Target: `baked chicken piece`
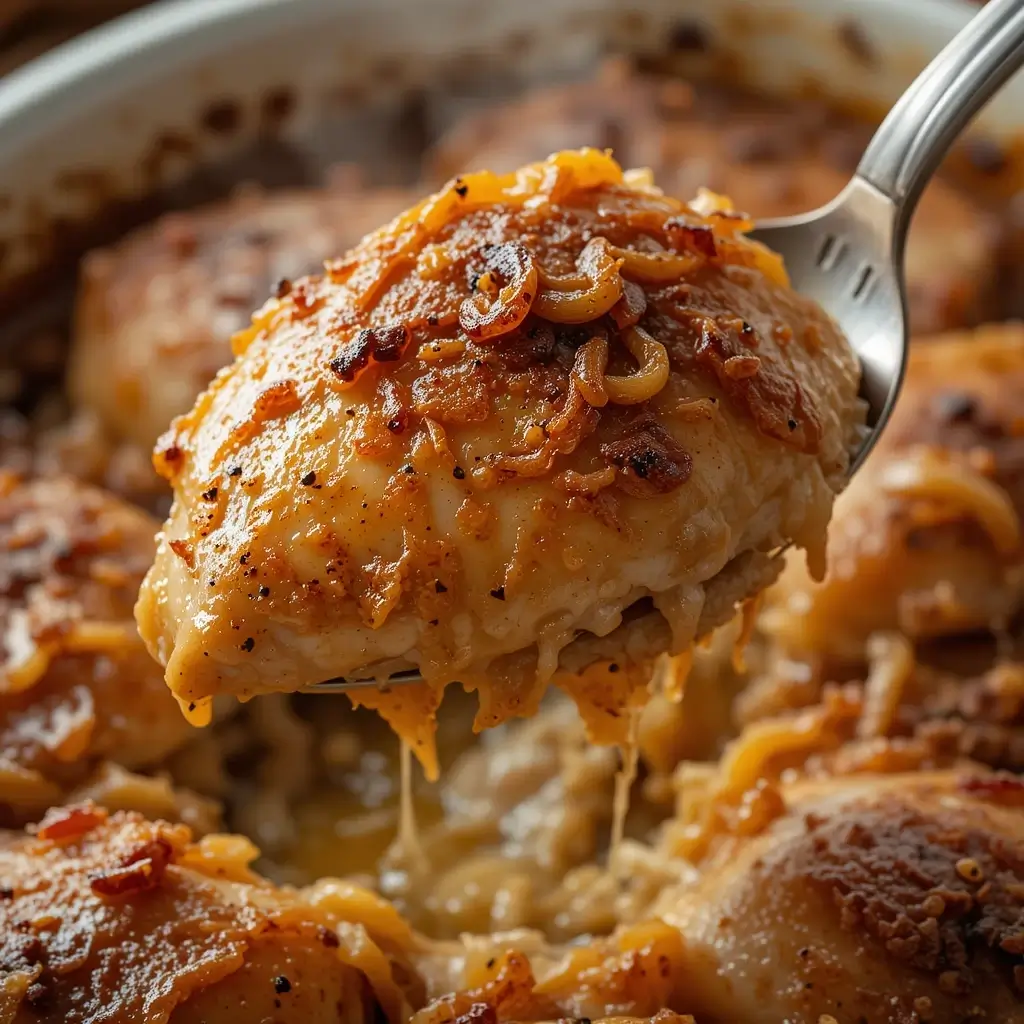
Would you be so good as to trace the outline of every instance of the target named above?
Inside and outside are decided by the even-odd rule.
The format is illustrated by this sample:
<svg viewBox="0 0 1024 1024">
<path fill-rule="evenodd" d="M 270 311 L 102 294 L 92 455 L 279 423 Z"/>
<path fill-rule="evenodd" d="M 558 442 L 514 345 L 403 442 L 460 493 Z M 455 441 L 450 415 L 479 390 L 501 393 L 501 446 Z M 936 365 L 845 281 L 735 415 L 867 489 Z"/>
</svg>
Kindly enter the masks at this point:
<svg viewBox="0 0 1024 1024">
<path fill-rule="evenodd" d="M 226 202 L 168 215 L 128 236 L 111 248 L 92 252 L 83 263 L 69 367 L 68 388 L 77 408 L 98 416 L 111 438 L 150 450 L 174 417 L 186 411 L 219 370 L 232 360 L 230 336 L 248 324 L 251 313 L 281 281 L 319 270 L 324 259 L 343 251 L 409 203 L 411 197 L 397 190 L 370 190 L 340 183 L 335 188 L 270 194 L 247 188 Z"/>
<path fill-rule="evenodd" d="M 7 1024 L 81 1024 L 102 1019 L 113 1024 L 209 1024 L 272 1021 L 276 1024 L 332 1024 L 383 1020 L 391 1024 L 450 1024 L 468 1014 L 471 1021 L 538 1021 L 585 1016 L 613 1021 L 654 1016 L 649 1024 L 694 1024 L 661 1008 L 686 1001 L 673 976 L 663 968 L 680 960 L 681 940 L 674 928 L 656 923 L 636 926 L 560 960 L 541 953 L 535 963 L 515 943 L 537 946 L 528 933 L 510 934 L 511 946 L 483 936 L 474 952 L 457 943 L 433 943 L 414 934 L 385 900 L 350 883 L 327 878 L 305 889 L 275 888 L 248 868 L 256 848 L 241 836 L 213 835 L 194 843 L 187 828 L 85 804 L 50 811 L 34 835 L 0 833 L 0 1019 Z"/>
<path fill-rule="evenodd" d="M 1017 325 L 993 325 L 968 333 L 951 334 L 912 348 L 904 392 L 877 449 L 838 501 L 829 531 L 828 572 L 823 583 L 814 582 L 797 559 L 791 560 L 777 585 L 770 590 L 760 626 L 789 655 L 818 655 L 833 661 L 863 662 L 868 637 L 876 631 L 896 631 L 915 639 L 1006 627 L 1020 607 L 1024 589 L 1020 517 L 1024 507 L 1024 329 Z"/>
<path fill-rule="evenodd" d="M 433 773 L 432 720 L 444 684 L 456 680 L 482 694 L 478 728 L 533 711 L 556 669 L 589 671 L 568 685 L 598 726 L 613 724 L 631 692 L 646 691 L 648 673 L 617 672 L 664 650 L 684 651 L 777 574 L 777 547 L 791 538 L 821 566 L 825 526 L 862 430 L 858 363 L 846 341 L 819 307 L 791 291 L 779 257 L 743 237 L 749 223 L 708 194 L 694 208 L 662 195 L 643 173 L 626 173 L 605 153 L 566 151 L 504 178 L 485 172 L 457 179 L 314 276 L 281 291 L 235 339 L 236 359 L 161 440 L 154 459 L 174 488 L 175 502 L 136 609 L 140 630 L 179 701 L 203 715 L 213 695 L 300 689 L 339 675 L 379 677 L 417 667 L 428 685 L 360 690 L 357 700 L 380 708 Z"/>
<path fill-rule="evenodd" d="M 961 1024 L 966 1021 L 1020 1021 L 1024 1012 L 1024 786 L 1017 777 L 963 770 L 807 780 L 779 788 L 763 786 L 716 839 L 700 866 L 700 880 L 663 893 L 652 912 L 679 929 L 687 954 L 678 966 L 678 983 L 698 1021 L 741 1021 L 745 1024 L 820 1024 L 832 1021 L 866 1024 Z"/>
<path fill-rule="evenodd" d="M 607 146 L 624 166 L 648 166 L 666 193 L 686 199 L 702 186 L 730 197 L 736 206 L 758 219 L 799 214 L 827 203 L 844 188 L 870 135 L 868 126 L 839 117 L 822 103 L 801 100 L 783 104 L 759 101 L 702 82 L 694 86 L 677 78 L 635 71 L 624 58 L 610 58 L 598 74 L 583 81 L 533 90 L 520 100 L 461 119 L 433 150 L 430 169 L 439 182 L 473 167 L 488 167 L 500 173 L 541 158 L 554 148 L 581 145 Z M 932 332 L 977 324 L 986 308 L 1006 309 L 1005 297 L 995 293 L 997 225 L 994 217 L 952 185 L 940 179 L 931 182 L 914 217 L 906 254 L 906 274 L 911 326 L 917 333 Z"/>
<path fill-rule="evenodd" d="M 134 625 L 132 609 L 140 581 L 153 556 L 156 523 L 150 516 L 101 491 L 68 478 L 26 479 L 0 472 L 0 824 L 20 823 L 35 817 L 88 777 L 104 759 L 132 769 L 154 765 L 186 741 L 188 733 Z"/>
<path fill-rule="evenodd" d="M 331 1024 L 381 1019 L 400 1024 L 422 998 L 422 986 L 402 957 L 413 936 L 385 901 L 346 883 L 325 881 L 307 890 L 276 889 L 247 868 L 257 851 L 246 838 L 217 834 L 193 843 L 187 826 L 148 821 L 133 813 L 109 814 L 91 803 L 49 811 L 35 835 L 8 834 L 0 838 L 0 1015 L 5 1024 L 78 1024 L 100 1020 L 116 1024 L 208 1024 L 269 1021 L 285 1024 Z"/>
</svg>

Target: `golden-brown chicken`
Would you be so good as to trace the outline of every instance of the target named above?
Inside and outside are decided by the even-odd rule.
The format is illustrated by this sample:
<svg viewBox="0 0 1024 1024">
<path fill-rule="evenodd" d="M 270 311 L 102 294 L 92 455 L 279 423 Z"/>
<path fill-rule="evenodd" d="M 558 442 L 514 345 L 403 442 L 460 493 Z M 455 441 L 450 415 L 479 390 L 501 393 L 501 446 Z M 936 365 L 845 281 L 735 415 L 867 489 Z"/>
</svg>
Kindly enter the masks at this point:
<svg viewBox="0 0 1024 1024">
<path fill-rule="evenodd" d="M 916 639 L 1006 627 L 1019 608 L 1024 589 L 1020 516 L 1024 508 L 1024 328 L 1006 324 L 949 336 L 912 348 L 906 387 L 880 445 L 838 501 L 829 533 L 828 572 L 824 583 L 814 583 L 794 558 L 769 596 L 761 626 L 787 653 L 821 655 L 834 661 L 863 661 L 868 635 L 889 629 Z"/>
<path fill-rule="evenodd" d="M 188 732 L 136 630 L 131 614 L 137 589 L 154 551 L 155 520 L 112 496 L 67 478 L 25 480 L 0 472 L 0 823 L 22 822 L 40 813 L 85 779 L 106 758 L 130 769 L 154 765 L 186 740 Z"/>
<path fill-rule="evenodd" d="M 277 890 L 247 868 L 256 848 L 241 836 L 209 836 L 195 844 L 186 826 L 148 821 L 130 812 L 111 815 L 91 803 L 50 811 L 34 836 L 8 834 L 0 839 L 0 1022 L 72 1024 L 101 1020 L 117 1024 L 206 1024 L 269 1021 L 300 1024 L 373 1020 L 381 1013 L 393 1024 L 399 1024 L 422 998 L 422 987 L 403 958 L 413 936 L 385 901 L 345 883 L 325 881 L 308 890 Z"/>
<path fill-rule="evenodd" d="M 702 185 L 727 196 L 756 219 L 792 215 L 826 204 L 844 187 L 868 138 L 867 127 L 842 118 L 819 102 L 771 103 L 702 83 L 692 86 L 680 79 L 635 72 L 622 58 L 612 58 L 595 77 L 580 82 L 534 90 L 521 100 L 460 120 L 434 150 L 431 167 L 438 181 L 481 165 L 502 172 L 543 157 L 554 148 L 578 145 L 607 146 L 624 166 L 648 166 L 668 194 L 688 199 Z M 906 269 L 911 324 L 916 332 L 932 332 L 977 324 L 985 308 L 1006 300 L 994 293 L 996 220 L 962 191 L 938 179 L 926 191 L 909 236 Z"/>
<path fill-rule="evenodd" d="M 441 685 L 455 679 L 482 689 L 481 726 L 533 710 L 560 660 L 571 669 L 604 657 L 590 686 L 610 723 L 623 698 L 616 669 L 666 647 L 681 651 L 776 574 L 775 547 L 788 538 L 816 553 L 859 434 L 858 365 L 847 344 L 821 310 L 789 289 L 779 258 L 743 238 L 744 221 L 705 196 L 706 216 L 662 195 L 642 176 L 625 176 L 611 158 L 592 150 L 563 153 L 504 178 L 485 173 L 458 179 L 329 267 L 326 277 L 305 279 L 263 308 L 236 342 L 239 357 L 161 441 L 156 462 L 175 488 L 176 502 L 136 610 L 141 630 L 181 702 L 202 705 L 219 691 L 242 695 L 307 686 L 334 676 L 417 667 L 433 685 L 359 697 L 384 707 L 431 771 L 430 725 Z M 629 608 L 638 616 L 612 636 Z"/>
<path fill-rule="evenodd" d="M 225 203 L 168 215 L 106 250 L 93 252 L 84 261 L 67 385 L 78 408 L 97 414 L 114 440 L 131 442 L 149 451 L 175 416 L 186 411 L 220 368 L 231 362 L 230 336 L 248 324 L 251 313 L 281 281 L 318 270 L 324 259 L 343 251 L 406 205 L 410 197 L 399 191 L 341 188 L 267 195 L 248 189 Z"/>
<path fill-rule="evenodd" d="M 867 775 L 797 783 L 775 792 L 773 810 L 759 825 L 752 816 L 736 818 L 733 834 L 720 835 L 701 867 L 700 881 L 664 895 L 652 910 L 679 929 L 686 950 L 678 980 L 698 1021 L 752 1024 L 821 1024 L 821 1020 L 867 1024 L 961 1024 L 965 1021 L 1017 1022 L 1024 1019 L 1024 783 L 1015 777 L 964 771 L 885 776 Z"/>
</svg>

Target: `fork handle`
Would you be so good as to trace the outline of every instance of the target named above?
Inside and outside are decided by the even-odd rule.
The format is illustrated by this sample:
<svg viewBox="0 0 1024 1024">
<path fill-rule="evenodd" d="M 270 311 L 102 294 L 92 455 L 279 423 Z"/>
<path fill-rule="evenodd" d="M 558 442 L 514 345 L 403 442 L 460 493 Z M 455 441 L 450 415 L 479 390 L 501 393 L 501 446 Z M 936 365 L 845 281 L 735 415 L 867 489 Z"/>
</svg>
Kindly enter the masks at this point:
<svg viewBox="0 0 1024 1024">
<path fill-rule="evenodd" d="M 934 59 L 890 111 L 868 146 L 856 172 L 893 201 L 898 222 L 907 223 L 925 186 L 957 136 L 999 88 L 1024 64 L 1024 0 L 990 0 Z"/>
</svg>

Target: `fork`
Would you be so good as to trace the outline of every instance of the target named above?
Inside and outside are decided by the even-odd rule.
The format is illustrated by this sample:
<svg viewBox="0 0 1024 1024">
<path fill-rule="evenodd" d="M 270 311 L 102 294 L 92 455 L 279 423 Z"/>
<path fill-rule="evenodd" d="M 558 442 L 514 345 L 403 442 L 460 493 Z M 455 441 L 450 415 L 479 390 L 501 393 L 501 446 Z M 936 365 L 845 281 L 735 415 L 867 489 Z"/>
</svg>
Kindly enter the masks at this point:
<svg viewBox="0 0 1024 1024">
<path fill-rule="evenodd" d="M 861 394 L 867 404 L 867 434 L 851 462 L 851 474 L 863 463 L 887 422 L 902 385 L 909 343 L 903 262 L 907 232 L 917 201 L 948 150 L 974 115 L 1024 62 L 1024 0 L 991 0 L 913 82 L 886 117 L 869 144 L 850 182 L 832 202 L 809 213 L 759 223 L 750 236 L 782 255 L 794 288 L 814 300 L 837 322 L 859 358 L 862 369 Z M 375 678 L 341 678 L 314 685 L 309 692 L 335 693 L 380 684 Z M 390 674 L 386 686 L 422 681 L 418 670 Z"/>
<path fill-rule="evenodd" d="M 955 140 L 973 117 L 1024 62 L 1024 0 L 991 0 L 922 72 L 892 108 L 870 142 L 850 182 L 836 198 L 822 208 L 796 216 L 760 222 L 750 236 L 782 255 L 794 288 L 818 302 L 840 326 L 860 360 L 862 369 L 861 393 L 868 406 L 868 431 L 851 464 L 851 473 L 858 469 L 877 441 L 891 413 L 903 381 L 909 341 L 904 275 L 904 252 L 909 223 L 922 192 Z"/>
</svg>

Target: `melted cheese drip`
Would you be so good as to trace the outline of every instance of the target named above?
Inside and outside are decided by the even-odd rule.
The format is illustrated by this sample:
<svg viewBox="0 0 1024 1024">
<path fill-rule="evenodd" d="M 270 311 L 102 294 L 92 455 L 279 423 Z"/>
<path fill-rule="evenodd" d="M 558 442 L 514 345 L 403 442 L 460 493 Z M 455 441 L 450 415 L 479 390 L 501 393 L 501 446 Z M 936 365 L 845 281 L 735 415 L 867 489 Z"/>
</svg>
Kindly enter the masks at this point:
<svg viewBox="0 0 1024 1024">
<path fill-rule="evenodd" d="M 733 645 L 731 656 L 731 664 L 734 671 L 738 674 L 744 674 L 747 670 L 745 654 L 758 620 L 763 598 L 760 593 L 756 597 L 743 601 L 741 616 L 742 620 L 740 632 Z"/>
<path fill-rule="evenodd" d="M 428 861 L 420 839 L 416 817 L 413 793 L 413 754 L 411 746 L 403 739 L 400 745 L 400 812 L 397 845 L 398 858 L 410 874 L 424 874 L 429 869 Z"/>
<path fill-rule="evenodd" d="M 631 789 L 637 777 L 639 748 L 638 738 L 640 715 L 640 708 L 630 708 L 628 712 L 629 719 L 626 743 L 621 744 L 620 749 L 623 763 L 616 775 L 613 803 L 613 814 L 611 838 L 609 852 L 609 870 L 613 876 L 620 877 L 620 872 L 618 867 L 619 855 L 624 837 L 626 818 L 629 810 Z"/>
<path fill-rule="evenodd" d="M 212 698 L 205 698 L 198 701 L 188 701 L 175 695 L 176 700 L 183 715 L 191 726 L 201 728 L 208 726 L 212 720 L 213 703 Z"/>
</svg>

